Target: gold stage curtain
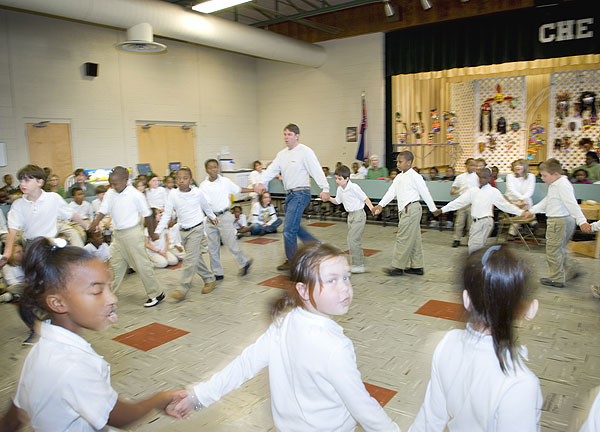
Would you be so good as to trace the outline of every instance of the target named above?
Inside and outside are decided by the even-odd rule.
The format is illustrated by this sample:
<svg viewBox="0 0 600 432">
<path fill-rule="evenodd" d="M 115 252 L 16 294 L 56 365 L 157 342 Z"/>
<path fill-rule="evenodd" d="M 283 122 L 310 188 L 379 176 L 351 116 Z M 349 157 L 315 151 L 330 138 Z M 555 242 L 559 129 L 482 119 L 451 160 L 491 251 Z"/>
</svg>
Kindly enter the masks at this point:
<svg viewBox="0 0 600 432">
<path fill-rule="evenodd" d="M 394 124 L 392 144 L 398 143 L 395 113 L 400 112 L 402 121 L 410 126 L 411 122 L 418 122 L 417 112 L 421 112 L 426 131 L 421 143 L 427 143 L 427 131 L 431 130 L 430 109 L 437 108 L 442 126 L 441 132 L 436 134 L 435 141 L 444 142 L 446 134 L 442 116 L 443 111 L 450 111 L 450 94 L 451 84 L 479 79 L 518 75 L 525 75 L 526 79 L 528 106 L 530 101 L 537 97 L 540 100 L 528 107 L 527 118 L 527 124 L 539 118 L 547 125 L 550 73 L 572 70 L 591 69 L 600 67 L 600 55 L 596 54 L 585 55 L 480 66 L 403 75 L 392 76 L 392 117 L 390 121 Z M 440 167 L 453 164 L 451 146 L 424 146 L 408 148 L 415 153 L 415 163 L 419 168 Z M 414 144 L 414 135 L 407 141 Z M 470 146 L 474 143 L 459 143 Z M 537 157 L 541 159 L 546 155 L 541 154 Z"/>
</svg>

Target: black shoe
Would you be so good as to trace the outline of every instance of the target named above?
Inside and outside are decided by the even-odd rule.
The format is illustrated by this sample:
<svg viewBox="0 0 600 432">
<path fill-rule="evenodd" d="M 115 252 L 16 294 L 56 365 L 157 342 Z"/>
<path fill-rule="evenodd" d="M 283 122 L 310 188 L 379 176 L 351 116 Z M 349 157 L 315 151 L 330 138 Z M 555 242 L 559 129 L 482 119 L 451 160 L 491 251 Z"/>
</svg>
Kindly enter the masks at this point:
<svg viewBox="0 0 600 432">
<path fill-rule="evenodd" d="M 452 247 L 455 248 L 460 246 L 460 241 L 458 240 L 454 240 L 456 241 L 453 241 Z"/>
<path fill-rule="evenodd" d="M 424 273 L 424 272 L 423 268 L 406 268 L 408 269 L 404 269 L 404 273 L 418 275 L 423 275 Z"/>
<path fill-rule="evenodd" d="M 279 271 L 285 271 L 290 269 L 290 264 L 288 260 L 287 260 L 282 264 L 277 267 L 278 272 Z"/>
<path fill-rule="evenodd" d="M 22 344 L 25 345 L 32 345 L 35 343 L 36 335 L 33 329 L 30 331 L 30 335 L 24 340 Z"/>
<path fill-rule="evenodd" d="M 252 260 L 249 260 L 243 268 L 241 269 L 240 274 L 242 277 L 247 275 L 251 266 L 252 262 Z"/>
<path fill-rule="evenodd" d="M 400 276 L 404 275 L 404 270 L 398 268 L 392 267 L 393 268 L 388 268 L 384 270 L 387 275 L 390 276 Z"/>
<path fill-rule="evenodd" d="M 128 268 L 127 273 L 127 274 L 131 274 L 135 273 L 135 270 L 132 268 Z"/>
<path fill-rule="evenodd" d="M 224 279 L 224 275 L 215 275 L 216 280 L 218 280 L 219 281 Z"/>
<path fill-rule="evenodd" d="M 540 281 L 543 285 L 556 287 L 560 288 L 564 288 L 565 286 L 565 284 L 564 283 L 555 281 L 548 278 L 541 278 Z"/>
<path fill-rule="evenodd" d="M 153 307 L 155 306 L 162 301 L 165 297 L 165 296 L 164 292 L 155 298 L 149 299 L 144 303 L 144 307 Z"/>
</svg>

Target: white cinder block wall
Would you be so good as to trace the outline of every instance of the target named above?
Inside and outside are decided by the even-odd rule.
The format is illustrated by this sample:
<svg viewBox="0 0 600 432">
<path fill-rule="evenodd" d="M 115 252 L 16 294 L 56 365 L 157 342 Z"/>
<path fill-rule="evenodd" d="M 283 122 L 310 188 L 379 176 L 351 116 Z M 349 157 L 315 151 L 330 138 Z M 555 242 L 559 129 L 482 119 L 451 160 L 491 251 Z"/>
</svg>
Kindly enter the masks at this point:
<svg viewBox="0 0 600 432">
<path fill-rule="evenodd" d="M 366 91 L 368 122 L 368 146 L 370 153 L 384 154 L 384 57 L 383 34 L 368 35 L 323 43 L 328 53 L 327 63 L 318 69 L 263 60 L 171 40 L 158 40 L 168 46 L 168 53 L 151 55 L 124 53 L 113 46 L 126 38 L 125 32 L 96 26 L 7 10 L 0 10 L 0 141 L 7 142 L 9 166 L 0 168 L 0 174 L 13 173 L 29 162 L 25 123 L 43 120 L 63 120 L 71 123 L 73 166 L 86 168 L 109 167 L 119 164 L 131 166 L 138 164 L 136 122 L 196 122 L 196 172 L 203 173 L 203 160 L 217 155 L 225 145 L 239 168 L 248 167 L 254 158 L 272 159 L 283 146 L 282 127 L 289 122 L 296 122 L 302 130 L 302 142 L 314 148 L 322 164 L 333 168 L 337 160 L 350 164 L 354 159 L 358 143 L 345 143 L 346 126 L 360 127 L 360 94 Z M 92 79 L 83 77 L 82 66 L 86 62 L 99 63 L 99 77 Z"/>
<path fill-rule="evenodd" d="M 125 32 L 89 25 L 0 9 L 0 141 L 7 142 L 9 166 L 0 168 L 0 174 L 13 173 L 29 162 L 25 124 L 32 121 L 49 120 L 68 120 L 71 125 L 73 166 L 86 168 L 109 167 L 119 164 L 133 166 L 138 163 L 137 150 L 136 121 L 171 122 L 196 122 L 196 172 L 203 173 L 203 162 L 206 158 L 215 157 L 223 146 L 228 146 L 239 165 L 248 166 L 258 152 L 256 73 L 256 59 L 245 56 L 169 40 L 159 40 L 168 46 L 168 51 L 162 54 L 144 55 L 122 52 L 113 46 L 126 38 Z M 83 77 L 82 66 L 86 62 L 99 63 L 99 77 L 92 79 Z"/>
<path fill-rule="evenodd" d="M 301 129 L 301 142 L 314 149 L 322 165 L 329 166 L 333 172 L 337 160 L 350 165 L 355 159 L 358 143 L 346 143 L 346 127 L 360 127 L 361 115 L 361 92 L 365 90 L 368 120 L 367 145 L 370 154 L 377 153 L 384 162 L 385 128 L 384 34 L 379 33 L 321 43 L 327 50 L 327 62 L 317 69 L 263 60 L 258 61 L 259 133 L 261 159 L 272 159 L 278 151 L 284 147 L 283 128 L 287 123 L 296 123 Z"/>
</svg>

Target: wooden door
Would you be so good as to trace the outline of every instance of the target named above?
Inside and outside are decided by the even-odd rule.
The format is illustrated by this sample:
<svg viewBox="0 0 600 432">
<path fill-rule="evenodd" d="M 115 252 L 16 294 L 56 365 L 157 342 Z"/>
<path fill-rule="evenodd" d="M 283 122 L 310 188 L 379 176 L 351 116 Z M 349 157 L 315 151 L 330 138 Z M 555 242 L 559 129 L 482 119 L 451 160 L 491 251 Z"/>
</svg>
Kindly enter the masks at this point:
<svg viewBox="0 0 600 432">
<path fill-rule="evenodd" d="M 150 127 L 144 127 L 137 125 L 138 143 L 138 163 L 149 163 L 153 172 L 162 177 L 168 173 L 168 167 L 170 162 L 180 162 L 182 166 L 189 166 L 195 172 L 194 131 L 194 127 L 187 127 L 164 125 L 150 125 Z"/>
<path fill-rule="evenodd" d="M 47 123 L 42 127 L 37 127 L 32 123 L 26 123 L 29 153 L 29 162 L 40 167 L 51 167 L 53 172 L 59 176 L 60 184 L 64 184 L 65 179 L 73 173 L 70 134 L 70 125 L 65 123 Z"/>
</svg>

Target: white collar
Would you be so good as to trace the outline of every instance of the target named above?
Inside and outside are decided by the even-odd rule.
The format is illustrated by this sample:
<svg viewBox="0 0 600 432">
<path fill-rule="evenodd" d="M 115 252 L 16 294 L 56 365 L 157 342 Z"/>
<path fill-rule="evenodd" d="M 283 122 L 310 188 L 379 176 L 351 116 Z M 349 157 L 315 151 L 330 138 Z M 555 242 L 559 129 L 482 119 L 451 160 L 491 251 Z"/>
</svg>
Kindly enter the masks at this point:
<svg viewBox="0 0 600 432">
<path fill-rule="evenodd" d="M 90 343 L 80 336 L 73 332 L 62 327 L 46 322 L 41 322 L 40 332 L 41 338 L 47 339 L 47 340 L 71 346 L 99 358 L 103 358 L 94 351 Z"/>
<path fill-rule="evenodd" d="M 34 204 L 39 202 L 43 202 L 47 194 L 47 192 L 42 189 L 41 188 L 41 193 L 37 200 L 36 201 L 32 201 L 28 199 L 28 195 L 26 194 L 25 194 L 21 197 L 27 202 L 31 204 Z"/>
</svg>

